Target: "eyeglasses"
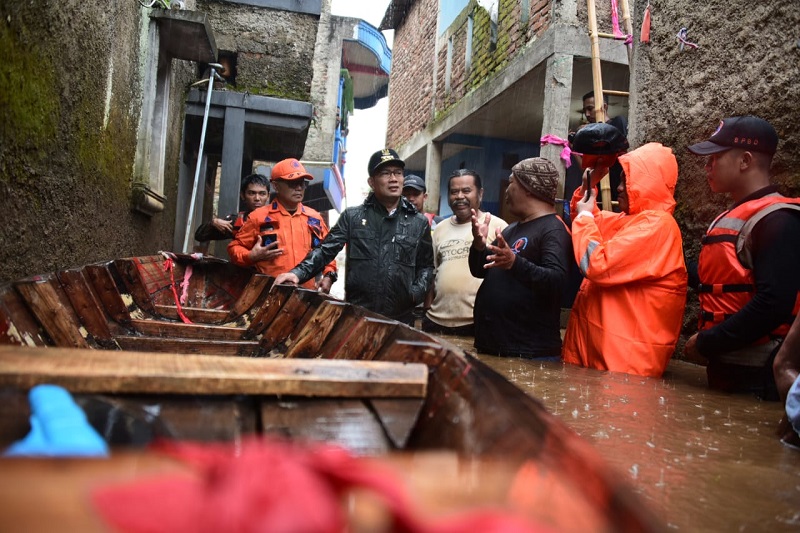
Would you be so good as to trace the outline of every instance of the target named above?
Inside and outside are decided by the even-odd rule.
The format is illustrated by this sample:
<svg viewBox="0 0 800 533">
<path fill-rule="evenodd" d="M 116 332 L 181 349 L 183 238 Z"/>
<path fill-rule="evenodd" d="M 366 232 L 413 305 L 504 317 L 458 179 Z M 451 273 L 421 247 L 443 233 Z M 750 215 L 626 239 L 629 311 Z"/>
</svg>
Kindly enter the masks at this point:
<svg viewBox="0 0 800 533">
<path fill-rule="evenodd" d="M 307 187 L 307 183 L 305 179 L 301 179 L 295 180 L 290 181 L 280 180 L 276 183 L 281 183 L 286 186 L 292 189 L 299 189 L 297 188 L 303 189 Z"/>
<path fill-rule="evenodd" d="M 394 170 L 382 170 L 377 173 L 378 177 L 383 178 L 389 178 L 390 176 L 403 177 L 403 173 L 404 173 L 403 169 L 396 169 Z"/>
</svg>

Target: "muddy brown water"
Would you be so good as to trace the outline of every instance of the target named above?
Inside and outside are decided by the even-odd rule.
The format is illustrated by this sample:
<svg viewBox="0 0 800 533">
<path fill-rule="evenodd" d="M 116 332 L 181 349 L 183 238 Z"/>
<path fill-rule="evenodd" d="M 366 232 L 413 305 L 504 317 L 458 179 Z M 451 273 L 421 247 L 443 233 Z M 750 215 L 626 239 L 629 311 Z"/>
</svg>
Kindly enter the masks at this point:
<svg viewBox="0 0 800 533">
<path fill-rule="evenodd" d="M 540 362 L 480 355 L 480 359 L 541 402 L 575 432 L 594 444 L 599 453 L 624 476 L 669 529 L 685 531 L 800 531 L 800 451 L 782 444 L 775 435 L 783 411 L 778 402 L 763 402 L 751 395 L 729 395 L 707 389 L 704 368 L 684 361 L 672 361 L 661 380 L 587 369 L 555 362 Z M 472 339 L 443 336 L 473 354 Z"/>
</svg>

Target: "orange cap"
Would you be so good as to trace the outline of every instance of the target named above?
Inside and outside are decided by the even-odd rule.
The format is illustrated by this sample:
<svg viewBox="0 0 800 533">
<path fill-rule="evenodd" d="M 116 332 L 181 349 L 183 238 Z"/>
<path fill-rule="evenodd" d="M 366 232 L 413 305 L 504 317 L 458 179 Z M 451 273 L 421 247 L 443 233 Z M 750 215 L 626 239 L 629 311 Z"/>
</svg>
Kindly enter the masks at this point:
<svg viewBox="0 0 800 533">
<path fill-rule="evenodd" d="M 280 180 L 290 181 L 300 179 L 313 180 L 313 176 L 307 172 L 303 165 L 296 159 L 289 158 L 276 163 L 272 169 L 271 174 L 271 181 Z"/>
</svg>

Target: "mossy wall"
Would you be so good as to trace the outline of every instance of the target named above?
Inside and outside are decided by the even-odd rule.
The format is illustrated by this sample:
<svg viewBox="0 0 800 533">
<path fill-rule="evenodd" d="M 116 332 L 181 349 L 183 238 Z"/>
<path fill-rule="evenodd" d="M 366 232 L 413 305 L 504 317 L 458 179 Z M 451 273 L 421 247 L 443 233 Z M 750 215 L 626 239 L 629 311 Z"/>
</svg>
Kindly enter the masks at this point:
<svg viewBox="0 0 800 533">
<path fill-rule="evenodd" d="M 754 2 L 746 0 L 704 2 L 678 0 L 662 5 L 652 2 L 651 43 L 638 43 L 642 17 L 647 1 L 637 0 L 634 21 L 637 41 L 631 79 L 630 122 L 630 140 L 633 148 L 652 140 L 673 148 L 679 164 L 679 179 L 676 190 L 677 207 L 675 215 L 682 230 L 687 261 L 695 261 L 699 252 L 700 238 L 714 217 L 729 206 L 730 198 L 710 192 L 704 169 L 705 158 L 691 155 L 687 150 L 688 145 L 707 139 L 723 117 L 750 114 L 760 116 L 774 125 L 781 140 L 772 166 L 773 178 L 785 195 L 800 196 L 800 132 L 797 106 L 800 101 L 800 10 L 795 2 Z M 687 335 L 695 330 L 697 296 L 690 291 L 685 319 Z M 682 26 L 688 28 L 688 40 L 698 44 L 700 48 L 680 50 L 676 35 Z"/>
<path fill-rule="evenodd" d="M 177 60 L 172 93 L 164 194 L 168 198 L 165 211 L 151 218 L 132 211 L 130 199 L 133 165 L 141 105 L 141 27 L 148 22 L 147 13 L 136 1 L 104 2 L 30 0 L 25 2 L 4 2 L 0 7 L 0 145 L 0 282 L 118 256 L 145 254 L 171 248 L 184 89 L 191 72 Z"/>
</svg>

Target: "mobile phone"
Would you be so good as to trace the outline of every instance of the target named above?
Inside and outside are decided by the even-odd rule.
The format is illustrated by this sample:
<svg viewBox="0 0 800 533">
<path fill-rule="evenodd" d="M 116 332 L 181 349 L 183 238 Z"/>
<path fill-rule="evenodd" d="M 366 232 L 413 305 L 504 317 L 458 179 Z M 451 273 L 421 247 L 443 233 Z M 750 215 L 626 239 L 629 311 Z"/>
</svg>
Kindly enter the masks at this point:
<svg viewBox="0 0 800 533">
<path fill-rule="evenodd" d="M 277 234 L 275 233 L 266 233 L 268 234 L 263 234 L 261 237 L 263 246 L 268 246 L 273 243 L 277 242 Z"/>
</svg>

